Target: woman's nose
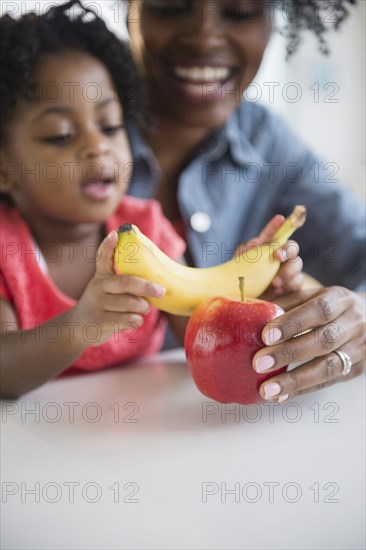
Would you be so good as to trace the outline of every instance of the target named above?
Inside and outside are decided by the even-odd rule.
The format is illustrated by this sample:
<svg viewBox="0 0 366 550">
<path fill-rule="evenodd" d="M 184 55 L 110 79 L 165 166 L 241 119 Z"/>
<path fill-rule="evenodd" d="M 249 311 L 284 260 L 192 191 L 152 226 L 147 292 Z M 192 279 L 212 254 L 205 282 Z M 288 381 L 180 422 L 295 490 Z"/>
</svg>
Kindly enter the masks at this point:
<svg viewBox="0 0 366 550">
<path fill-rule="evenodd" d="M 87 129 L 81 137 L 79 154 L 82 159 L 92 159 L 97 158 L 104 155 L 108 153 L 109 149 L 109 143 L 106 135 L 105 135 L 98 129 Z"/>
<path fill-rule="evenodd" d="M 222 45 L 225 35 L 224 25 L 223 23 L 220 2 L 204 1 L 196 1 L 194 5 L 192 16 L 182 30 L 180 38 L 182 43 L 187 47 L 191 47 L 195 53 L 203 55 L 207 53 L 211 53 L 214 49 Z"/>
</svg>

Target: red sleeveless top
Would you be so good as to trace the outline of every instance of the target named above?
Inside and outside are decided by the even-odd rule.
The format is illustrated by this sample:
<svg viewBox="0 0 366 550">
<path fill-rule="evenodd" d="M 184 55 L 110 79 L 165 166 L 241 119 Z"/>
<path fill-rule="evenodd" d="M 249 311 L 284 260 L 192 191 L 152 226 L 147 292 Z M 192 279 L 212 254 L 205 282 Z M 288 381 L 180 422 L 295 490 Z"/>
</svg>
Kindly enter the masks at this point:
<svg viewBox="0 0 366 550">
<path fill-rule="evenodd" d="M 47 272 L 47 265 L 33 239 L 28 226 L 15 208 L 5 203 L 0 203 L 1 254 L 0 261 L 0 296 L 10 302 L 16 313 L 19 327 L 23 330 L 31 329 L 47 321 L 71 308 L 76 304 L 75 300 L 65 295 L 55 284 Z M 167 322 L 157 309 L 152 307 L 150 313 L 144 317 L 144 324 L 138 328 L 129 329 L 114 335 L 105 343 L 95 347 L 90 347 L 64 372 L 69 373 L 82 370 L 88 371 L 111 367 L 140 356 L 156 353 L 162 346 Z M 170 223 L 163 215 L 160 204 L 154 200 L 143 200 L 128 196 L 124 196 L 118 208 L 105 224 L 107 232 L 117 228 L 124 223 L 134 224 L 171 258 L 178 259 L 184 254 L 185 243 L 177 234 Z"/>
</svg>

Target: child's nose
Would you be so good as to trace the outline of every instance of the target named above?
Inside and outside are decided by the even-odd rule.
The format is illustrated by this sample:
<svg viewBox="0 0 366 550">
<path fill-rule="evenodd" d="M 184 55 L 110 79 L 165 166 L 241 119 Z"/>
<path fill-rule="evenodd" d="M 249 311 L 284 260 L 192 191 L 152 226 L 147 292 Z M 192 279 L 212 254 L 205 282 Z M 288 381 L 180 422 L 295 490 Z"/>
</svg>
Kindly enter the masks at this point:
<svg viewBox="0 0 366 550">
<path fill-rule="evenodd" d="M 81 158 L 95 158 L 106 154 L 109 150 L 109 145 L 108 140 L 106 135 L 96 129 L 97 130 L 91 130 L 87 132 L 82 136 L 80 149 L 79 153 Z"/>
</svg>

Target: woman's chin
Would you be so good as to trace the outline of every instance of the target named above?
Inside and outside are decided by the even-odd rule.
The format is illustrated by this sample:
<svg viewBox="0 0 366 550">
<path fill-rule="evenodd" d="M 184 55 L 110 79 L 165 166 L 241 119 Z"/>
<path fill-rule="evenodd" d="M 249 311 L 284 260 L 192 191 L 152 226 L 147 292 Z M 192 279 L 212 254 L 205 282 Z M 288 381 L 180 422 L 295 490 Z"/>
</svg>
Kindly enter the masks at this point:
<svg viewBox="0 0 366 550">
<path fill-rule="evenodd" d="M 167 116 L 175 121 L 177 124 L 194 128 L 204 128 L 211 130 L 220 127 L 226 123 L 228 119 L 239 105 L 235 103 L 229 104 L 222 103 L 218 104 L 203 105 L 192 107 L 192 105 L 188 106 L 177 102 L 171 105 L 166 104 L 163 111 L 163 116 Z"/>
</svg>

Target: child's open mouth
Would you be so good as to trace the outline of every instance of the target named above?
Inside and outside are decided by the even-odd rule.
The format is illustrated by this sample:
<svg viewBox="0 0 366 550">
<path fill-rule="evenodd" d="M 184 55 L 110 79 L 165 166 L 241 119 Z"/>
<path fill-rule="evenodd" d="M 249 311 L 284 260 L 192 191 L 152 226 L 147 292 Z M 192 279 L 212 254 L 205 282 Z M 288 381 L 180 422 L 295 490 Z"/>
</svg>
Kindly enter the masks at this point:
<svg viewBox="0 0 366 550">
<path fill-rule="evenodd" d="M 96 200 L 101 200 L 109 198 L 113 194 L 114 190 L 114 183 L 112 179 L 107 178 L 101 179 L 97 181 L 91 181 L 86 183 L 81 186 L 81 190 L 83 194 L 89 198 Z"/>
</svg>

